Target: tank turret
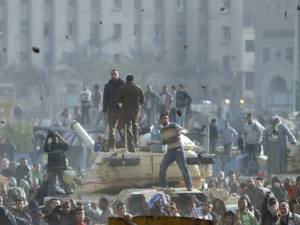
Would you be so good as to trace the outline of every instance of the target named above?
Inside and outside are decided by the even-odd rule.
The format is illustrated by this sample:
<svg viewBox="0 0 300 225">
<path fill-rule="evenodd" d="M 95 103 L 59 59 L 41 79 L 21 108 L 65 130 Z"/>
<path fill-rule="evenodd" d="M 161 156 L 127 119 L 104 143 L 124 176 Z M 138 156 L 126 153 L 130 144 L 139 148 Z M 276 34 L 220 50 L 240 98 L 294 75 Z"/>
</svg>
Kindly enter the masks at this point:
<svg viewBox="0 0 300 225">
<path fill-rule="evenodd" d="M 94 142 L 77 121 L 70 126 L 91 151 L 91 164 L 86 174 L 76 187 L 74 193 L 80 194 L 89 193 L 102 193 L 111 195 L 116 194 L 125 189 L 136 188 L 149 188 L 158 185 L 160 164 L 163 158 L 165 153 L 151 152 L 149 148 L 140 148 L 140 150 L 134 153 L 129 152 L 124 148 L 117 149 L 113 152 L 100 152 L 94 153 L 93 148 Z M 187 163 L 190 171 L 194 187 L 199 190 L 204 178 L 212 175 L 212 164 L 201 165 L 201 160 L 194 151 L 186 150 Z M 181 172 L 175 162 L 168 169 L 168 177 L 169 187 L 184 187 L 184 181 Z"/>
</svg>

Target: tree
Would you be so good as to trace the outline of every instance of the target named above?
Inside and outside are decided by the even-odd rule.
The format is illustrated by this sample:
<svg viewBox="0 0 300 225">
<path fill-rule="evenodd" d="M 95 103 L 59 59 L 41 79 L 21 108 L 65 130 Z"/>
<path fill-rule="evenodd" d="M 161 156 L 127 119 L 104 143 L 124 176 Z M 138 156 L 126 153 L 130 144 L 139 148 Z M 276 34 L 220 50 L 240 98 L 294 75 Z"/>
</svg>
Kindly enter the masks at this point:
<svg viewBox="0 0 300 225">
<path fill-rule="evenodd" d="M 33 133 L 33 125 L 29 122 L 23 121 L 21 125 L 21 123 L 5 123 L 1 128 L 1 132 L 3 137 L 8 139 L 14 143 L 17 148 L 18 151 L 27 152 L 29 152 L 33 150 L 33 145 L 31 141 L 31 137 Z"/>
<path fill-rule="evenodd" d="M 147 78 L 147 76 L 152 73 L 159 70 L 162 65 L 163 55 L 160 51 L 156 50 L 154 47 L 147 44 L 138 44 L 134 46 L 130 46 L 128 54 L 122 52 L 120 62 L 112 62 L 108 61 L 109 55 L 98 51 L 89 51 L 89 46 L 85 44 L 81 46 L 74 52 L 66 54 L 66 55 L 62 61 L 62 64 L 64 64 L 68 67 L 72 68 L 74 72 L 74 76 L 80 79 L 84 82 L 95 82 L 95 80 L 107 80 L 109 77 L 109 73 L 112 69 L 116 69 L 123 73 L 131 74 L 136 75 L 136 82 L 138 83 L 143 80 L 144 83 Z"/>
</svg>

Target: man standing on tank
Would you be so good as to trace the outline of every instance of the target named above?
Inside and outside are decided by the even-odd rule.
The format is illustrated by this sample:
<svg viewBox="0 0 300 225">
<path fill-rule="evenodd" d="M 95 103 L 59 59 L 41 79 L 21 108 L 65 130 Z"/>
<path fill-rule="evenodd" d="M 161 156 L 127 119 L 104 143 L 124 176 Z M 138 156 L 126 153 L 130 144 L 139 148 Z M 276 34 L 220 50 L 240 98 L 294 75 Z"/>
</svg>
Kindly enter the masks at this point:
<svg viewBox="0 0 300 225">
<path fill-rule="evenodd" d="M 144 104 L 145 98 L 143 91 L 140 86 L 135 83 L 133 74 L 126 77 L 126 83 L 118 89 L 115 98 L 115 104 L 121 105 L 121 111 L 122 115 L 123 123 L 127 125 L 127 136 L 128 152 L 135 152 L 134 148 L 137 144 L 138 134 L 138 124 L 137 119 L 140 112 L 140 107 Z"/>
<path fill-rule="evenodd" d="M 168 187 L 167 176 L 167 169 L 175 160 L 178 165 L 182 173 L 186 187 L 188 191 L 193 191 L 193 186 L 189 169 L 188 169 L 185 152 L 183 147 L 183 143 L 181 137 L 181 130 L 185 130 L 176 123 L 169 122 L 169 118 L 167 114 L 161 114 L 160 118 L 163 125 L 163 127 L 161 130 L 162 141 L 151 141 L 147 144 L 167 144 L 167 151 L 160 165 L 159 180 L 160 186 L 164 188 Z"/>
<path fill-rule="evenodd" d="M 115 69 L 111 70 L 111 78 L 104 88 L 103 105 L 103 112 L 104 118 L 108 118 L 109 131 L 108 148 L 115 148 L 116 143 L 115 138 L 116 125 L 117 121 L 121 119 L 120 116 L 121 114 L 120 109 L 115 103 L 115 97 L 116 93 L 120 86 L 124 84 L 124 81 L 120 78 L 119 77 L 118 70 Z"/>
</svg>

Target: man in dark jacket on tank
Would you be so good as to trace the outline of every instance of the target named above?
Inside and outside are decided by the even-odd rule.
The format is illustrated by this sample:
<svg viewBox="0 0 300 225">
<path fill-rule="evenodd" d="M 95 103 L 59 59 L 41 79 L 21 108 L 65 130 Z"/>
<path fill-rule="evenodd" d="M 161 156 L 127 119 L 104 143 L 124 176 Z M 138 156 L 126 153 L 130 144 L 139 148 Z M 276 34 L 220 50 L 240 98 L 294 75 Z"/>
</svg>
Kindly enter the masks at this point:
<svg viewBox="0 0 300 225">
<path fill-rule="evenodd" d="M 49 181 L 48 196 L 55 196 L 55 191 L 56 177 L 57 175 L 64 188 L 66 195 L 68 195 L 72 193 L 72 191 L 69 186 L 63 179 L 63 174 L 66 169 L 67 169 L 66 160 L 64 152 L 68 150 L 69 146 L 69 145 L 61 136 L 61 135 L 56 132 L 50 131 L 48 131 L 48 133 L 44 147 L 44 151 L 48 153 L 48 155 L 47 172 L 49 177 Z M 62 141 L 59 144 L 58 140 Z M 49 139 L 51 139 L 51 141 L 49 144 Z"/>
<path fill-rule="evenodd" d="M 145 99 L 143 91 L 139 85 L 135 84 L 133 75 L 128 75 L 126 78 L 126 83 L 118 89 L 115 98 L 115 104 L 122 104 L 121 109 L 121 113 L 124 124 L 127 125 L 127 132 L 128 152 L 135 152 L 134 147 L 137 143 L 138 135 L 138 124 L 137 119 L 140 112 L 140 107 L 144 104 Z"/>
<path fill-rule="evenodd" d="M 113 69 L 112 71 L 111 69 L 111 78 L 104 88 L 103 105 L 103 116 L 108 119 L 109 131 L 108 148 L 115 148 L 116 143 L 115 138 L 116 124 L 117 120 L 120 120 L 120 109 L 115 103 L 115 96 L 117 91 L 120 86 L 124 84 L 124 81 L 120 78 L 117 70 Z"/>
</svg>

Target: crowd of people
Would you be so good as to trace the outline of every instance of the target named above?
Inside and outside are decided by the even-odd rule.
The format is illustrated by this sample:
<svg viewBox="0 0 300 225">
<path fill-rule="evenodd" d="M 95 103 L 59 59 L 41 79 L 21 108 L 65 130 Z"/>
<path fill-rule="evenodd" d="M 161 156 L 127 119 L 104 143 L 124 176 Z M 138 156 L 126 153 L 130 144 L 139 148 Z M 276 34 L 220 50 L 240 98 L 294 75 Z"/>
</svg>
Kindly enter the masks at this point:
<svg viewBox="0 0 300 225">
<path fill-rule="evenodd" d="M 294 135 L 287 126 L 282 123 L 279 116 L 274 115 L 270 118 L 269 123 L 266 128 L 259 123 L 259 121 L 255 120 L 252 114 L 248 112 L 247 116 L 247 120 L 241 131 L 237 132 L 234 128 L 230 126 L 230 122 L 226 119 L 224 127 L 218 128 L 216 119 L 212 119 L 209 129 L 209 145 L 210 153 L 215 154 L 217 153 L 217 145 L 220 133 L 222 134 L 223 146 L 223 151 L 225 156 L 232 157 L 232 146 L 235 144 L 240 152 L 237 159 L 239 165 L 239 171 L 243 173 L 244 175 L 253 176 L 257 175 L 259 171 L 258 161 L 257 160 L 260 154 L 268 155 L 267 167 L 262 169 L 265 174 L 279 174 L 287 172 L 288 142 L 292 145 L 296 145 L 297 141 Z"/>
<path fill-rule="evenodd" d="M 269 124 L 266 129 L 249 113 L 242 130 L 238 132 L 230 125 L 230 121 L 226 120 L 223 128 L 218 128 L 216 119 L 212 119 L 209 127 L 210 153 L 216 154 L 218 144 L 219 134 L 222 135 L 224 155 L 232 157 L 232 146 L 236 144 L 241 153 L 240 158 L 244 166 L 242 171 L 230 170 L 227 175 L 221 171 L 213 177 L 207 178 L 202 185 L 201 191 L 206 191 L 210 189 L 222 188 L 229 196 L 238 197 L 236 210 L 227 209 L 224 200 L 215 198 L 210 201 L 199 201 L 195 195 L 191 194 L 184 200 L 186 204 L 185 208 L 178 208 L 176 203 L 166 194 L 156 193 L 149 200 L 144 196 L 141 201 L 127 209 L 124 202 L 117 200 L 110 206 L 108 198 L 101 197 L 98 202 L 77 202 L 71 198 L 73 193 L 72 187 L 63 180 L 63 173 L 67 170 L 72 170 L 65 156 L 69 145 L 58 132 L 51 131 L 45 136 L 35 130 L 31 139 L 34 149 L 31 159 L 33 165 L 28 165 L 28 159 L 22 158 L 15 164 L 13 154 L 14 150 L 1 151 L 1 174 L 8 183 L 2 182 L 0 189 L 0 221 L 6 221 L 5 224 L 30 224 L 34 225 L 55 224 L 63 225 L 92 224 L 107 224 L 110 217 L 121 217 L 129 224 L 135 224 L 132 219 L 136 216 L 167 216 L 197 218 L 211 220 L 220 225 L 243 224 L 247 225 L 270 224 L 286 225 L 293 224 L 300 224 L 300 218 L 294 207 L 300 200 L 300 175 L 295 181 L 290 177 L 286 177 L 282 185 L 280 178 L 271 174 L 285 173 L 287 164 L 287 139 L 293 146 L 297 142 L 292 132 L 281 122 L 279 116 L 273 115 L 270 119 Z M 94 148 L 95 152 L 100 151 L 114 151 L 116 147 L 116 130 L 120 127 L 127 129 L 127 152 L 135 152 L 139 134 L 138 118 L 142 109 L 146 116 L 146 126 L 161 126 L 160 130 L 163 141 L 151 141 L 147 144 L 167 144 L 167 151 L 160 165 L 159 184 L 160 188 L 168 188 L 167 173 L 168 168 L 175 160 L 182 173 L 187 191 L 195 191 L 188 167 L 181 137 L 182 133 L 188 126 L 192 99 L 184 90 L 184 86 L 179 83 L 177 92 L 175 86 L 171 86 L 171 93 L 166 85 L 160 94 L 154 92 L 151 85 L 147 85 L 147 91 L 144 93 L 141 87 L 135 83 L 133 75 L 128 75 L 125 82 L 120 78 L 117 70 L 112 70 L 109 82 L 104 86 L 103 99 L 103 118 L 107 120 L 108 130 L 108 143 L 106 149 L 100 148 L 104 137 L 99 133 Z M 72 120 L 77 120 L 85 127 L 99 122 L 101 95 L 99 85 L 95 85 L 93 95 L 85 83 L 79 97 L 81 109 L 75 105 Z M 262 147 L 269 159 L 266 169 L 268 177 L 248 178 L 244 184 L 239 179 L 242 174 L 252 176 L 258 175 L 257 159 Z M 63 127 L 70 127 L 71 117 L 67 109 L 63 109 L 55 118 L 54 126 Z M 46 167 L 42 168 L 38 161 L 38 157 L 41 152 L 45 152 L 49 155 Z M 1 145 L 9 147 L 9 139 L 5 139 Z M 80 176 L 82 171 L 78 169 L 76 174 Z M 44 201 L 45 197 L 50 197 L 50 201 Z M 158 112 L 161 118 L 156 118 Z"/>
<path fill-rule="evenodd" d="M 70 194 L 63 189 L 64 185 L 60 186 L 62 180 L 56 180 L 54 186 L 50 188 L 54 191 L 49 195 L 49 178 L 50 174 L 42 170 L 40 164 L 35 164 L 33 168 L 29 165 L 26 158 L 22 158 L 19 163 L 10 168 L 8 158 L 3 158 L 1 162 L 1 174 L 9 179 L 6 186 L 3 182 L 0 186 L 0 217 L 2 221 L 9 220 L 17 222 L 8 222 L 4 224 L 31 224 L 35 225 L 54 224 L 108 224 L 109 217 L 120 217 L 125 219 L 129 224 L 133 224 L 132 219 L 136 216 L 164 216 L 185 217 L 211 220 L 220 225 L 244 224 L 246 225 L 261 224 L 265 225 L 272 224 L 300 224 L 300 218 L 298 208 L 296 206 L 300 199 L 299 188 L 300 190 L 300 175 L 294 181 L 291 177 L 287 176 L 282 183 L 280 178 L 276 176 L 270 175 L 266 178 L 262 177 L 248 178 L 245 183 L 240 182 L 241 173 L 233 170 L 226 175 L 221 170 L 216 177 L 207 178 L 202 185 L 202 191 L 219 188 L 227 191 L 228 195 L 236 199 L 237 208 L 233 210 L 232 208 L 228 209 L 223 199 L 219 198 L 214 198 L 203 202 L 199 201 L 195 195 L 186 195 L 185 206 L 178 207 L 175 201 L 166 194 L 156 193 L 149 200 L 144 196 L 127 210 L 125 202 L 117 200 L 111 205 L 107 198 L 101 197 L 98 202 L 76 202 L 74 199 L 66 197 Z M 44 202 L 45 196 L 52 196 L 48 201 Z M 67 164 L 65 168 L 71 169 Z"/>
</svg>

